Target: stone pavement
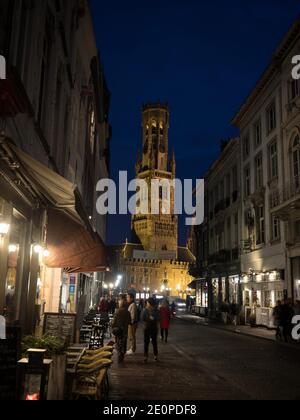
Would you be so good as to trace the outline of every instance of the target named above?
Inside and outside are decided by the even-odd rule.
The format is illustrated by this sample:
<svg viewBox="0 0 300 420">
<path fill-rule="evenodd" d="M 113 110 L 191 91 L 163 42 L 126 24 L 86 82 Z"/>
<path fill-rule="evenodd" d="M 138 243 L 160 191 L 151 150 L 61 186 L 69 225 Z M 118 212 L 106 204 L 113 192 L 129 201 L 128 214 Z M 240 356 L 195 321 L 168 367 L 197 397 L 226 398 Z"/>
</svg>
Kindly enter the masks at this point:
<svg viewBox="0 0 300 420">
<path fill-rule="evenodd" d="M 146 366 L 143 362 L 142 327 L 138 331 L 138 355 L 128 357 L 124 365 L 120 367 L 115 362 L 110 372 L 111 391 L 110 400 L 142 401 L 219 400 L 300 400 L 300 365 L 299 350 L 294 346 L 282 345 L 269 339 L 263 339 L 245 334 L 234 334 L 221 328 L 213 328 L 177 319 L 172 321 L 170 333 L 170 343 L 166 345 L 160 343 L 160 360 L 158 364 L 151 358 Z"/>
<path fill-rule="evenodd" d="M 218 329 L 232 333 L 253 337 L 270 341 L 275 342 L 283 346 L 289 347 L 300 350 L 300 342 L 293 342 L 291 339 L 289 343 L 285 343 L 284 341 L 277 341 L 276 338 L 274 329 L 269 329 L 262 327 L 238 326 L 236 327 L 232 325 L 224 325 L 219 322 L 212 321 L 206 318 L 201 318 L 197 316 L 193 315 L 183 315 L 176 317 L 180 320 L 204 326 L 213 328 Z"/>
<path fill-rule="evenodd" d="M 224 325 L 220 323 L 212 321 L 208 319 L 199 317 L 194 315 L 181 315 L 177 317 L 179 319 L 193 323 L 209 327 L 221 329 L 230 332 L 238 334 L 246 335 L 258 338 L 265 339 L 272 341 L 276 341 L 275 332 L 276 331 L 261 327 L 252 328 L 249 326 L 238 326 L 236 327 L 232 325 Z"/>
<path fill-rule="evenodd" d="M 118 366 L 117 361 L 115 356 L 114 364 L 110 372 L 110 383 L 111 387 L 110 396 L 110 400 L 145 401 L 159 401 L 164 400 L 168 401 L 173 400 L 177 401 L 184 400 L 188 401 L 197 400 L 214 400 L 219 399 L 234 400 L 246 398 L 238 389 L 223 381 L 214 374 L 203 367 L 197 367 L 195 370 L 195 361 L 187 354 L 178 348 L 175 339 L 171 339 L 169 344 L 159 343 L 159 362 L 154 362 L 153 358 L 149 356 L 149 362 L 144 365 L 142 337 L 142 328 L 139 329 L 138 336 L 138 351 L 136 355 L 127 357 L 124 365 Z"/>
</svg>

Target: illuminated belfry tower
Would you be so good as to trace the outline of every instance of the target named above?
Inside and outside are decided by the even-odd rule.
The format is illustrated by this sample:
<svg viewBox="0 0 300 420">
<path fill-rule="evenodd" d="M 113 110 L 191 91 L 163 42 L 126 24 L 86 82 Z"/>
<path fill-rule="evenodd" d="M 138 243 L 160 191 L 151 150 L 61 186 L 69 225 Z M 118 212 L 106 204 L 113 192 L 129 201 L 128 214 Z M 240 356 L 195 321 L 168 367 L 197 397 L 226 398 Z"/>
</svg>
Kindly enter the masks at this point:
<svg viewBox="0 0 300 420">
<path fill-rule="evenodd" d="M 138 179 L 142 179 L 146 181 L 148 186 L 148 200 L 151 204 L 151 194 L 155 194 L 151 189 L 151 182 L 153 179 L 161 181 L 166 180 L 170 181 L 175 179 L 176 173 L 176 168 L 175 153 L 169 161 L 169 148 L 168 139 L 170 115 L 168 105 L 156 104 L 148 104 L 143 106 L 142 111 L 142 137 L 143 141 L 142 156 L 139 155 L 136 164 L 136 174 Z M 155 195 L 159 204 L 159 214 L 152 215 L 140 214 L 133 217 L 132 224 L 133 231 L 143 246 L 145 251 L 160 252 L 168 251 L 177 257 L 178 241 L 178 218 L 174 214 L 174 187 L 170 188 L 170 197 L 163 188 L 159 188 L 158 194 Z M 170 212 L 167 204 L 165 200 L 170 201 Z M 143 200 L 143 191 L 141 195 Z"/>
</svg>

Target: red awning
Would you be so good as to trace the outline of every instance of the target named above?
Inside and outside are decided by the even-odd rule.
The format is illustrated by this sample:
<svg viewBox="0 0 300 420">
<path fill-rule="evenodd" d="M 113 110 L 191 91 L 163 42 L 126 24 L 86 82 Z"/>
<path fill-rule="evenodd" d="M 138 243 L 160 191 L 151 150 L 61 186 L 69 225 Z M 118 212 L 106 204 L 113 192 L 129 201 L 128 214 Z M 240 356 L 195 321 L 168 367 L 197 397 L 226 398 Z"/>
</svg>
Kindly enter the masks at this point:
<svg viewBox="0 0 300 420">
<path fill-rule="evenodd" d="M 100 272 L 105 271 L 107 266 L 105 246 L 97 233 L 92 234 L 82 225 L 76 222 L 62 211 L 55 209 L 49 209 L 48 214 L 47 241 L 47 248 L 49 252 L 49 256 L 45 261 L 46 265 L 51 268 L 63 268 L 70 272 Z"/>
</svg>

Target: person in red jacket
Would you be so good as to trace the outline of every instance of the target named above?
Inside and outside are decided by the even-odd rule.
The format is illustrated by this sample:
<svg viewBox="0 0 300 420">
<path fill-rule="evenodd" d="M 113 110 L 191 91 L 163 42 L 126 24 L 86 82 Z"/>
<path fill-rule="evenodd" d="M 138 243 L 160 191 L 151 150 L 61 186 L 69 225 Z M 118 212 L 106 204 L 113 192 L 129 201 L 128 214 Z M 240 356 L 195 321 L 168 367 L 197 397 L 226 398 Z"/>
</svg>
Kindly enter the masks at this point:
<svg viewBox="0 0 300 420">
<path fill-rule="evenodd" d="M 169 331 L 171 316 L 171 312 L 168 301 L 164 301 L 161 306 L 160 311 L 160 319 L 161 335 L 161 339 L 162 341 L 167 343 L 168 341 Z"/>
</svg>

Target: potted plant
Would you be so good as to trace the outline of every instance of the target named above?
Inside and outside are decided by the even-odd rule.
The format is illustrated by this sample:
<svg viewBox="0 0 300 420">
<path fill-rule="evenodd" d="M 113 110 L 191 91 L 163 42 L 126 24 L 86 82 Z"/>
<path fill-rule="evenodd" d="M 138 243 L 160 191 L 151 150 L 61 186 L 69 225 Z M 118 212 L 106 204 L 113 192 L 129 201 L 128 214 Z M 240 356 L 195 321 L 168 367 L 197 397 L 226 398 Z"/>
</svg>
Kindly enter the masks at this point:
<svg viewBox="0 0 300 420">
<path fill-rule="evenodd" d="M 42 337 L 28 336 L 24 337 L 22 341 L 22 351 L 25 355 L 28 349 L 46 349 L 46 358 L 53 360 L 50 372 L 48 391 L 48 400 L 63 400 L 64 398 L 65 375 L 66 367 L 66 355 L 65 355 L 67 348 L 65 342 L 56 337 L 47 335 Z"/>
</svg>

